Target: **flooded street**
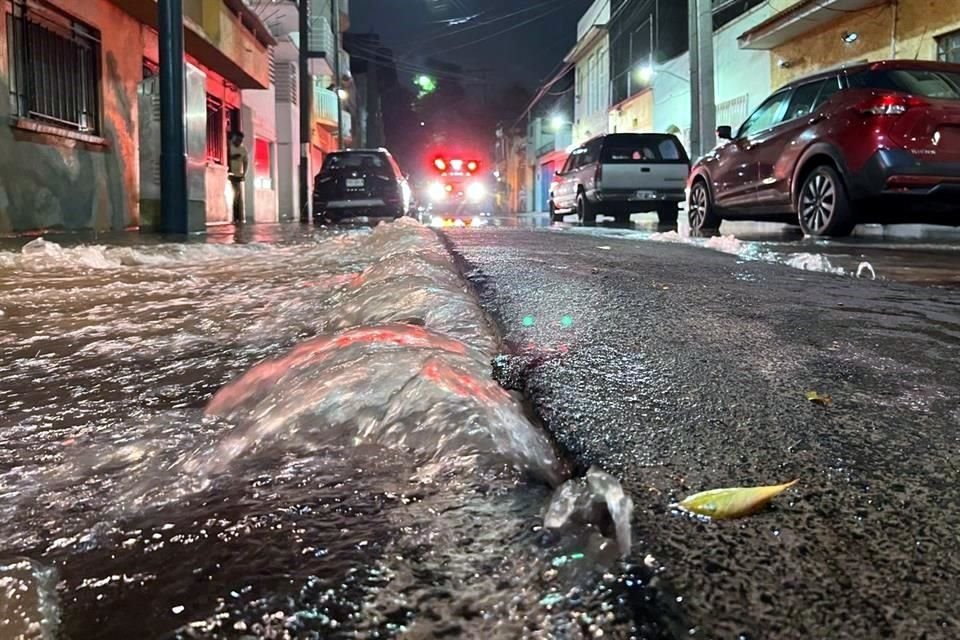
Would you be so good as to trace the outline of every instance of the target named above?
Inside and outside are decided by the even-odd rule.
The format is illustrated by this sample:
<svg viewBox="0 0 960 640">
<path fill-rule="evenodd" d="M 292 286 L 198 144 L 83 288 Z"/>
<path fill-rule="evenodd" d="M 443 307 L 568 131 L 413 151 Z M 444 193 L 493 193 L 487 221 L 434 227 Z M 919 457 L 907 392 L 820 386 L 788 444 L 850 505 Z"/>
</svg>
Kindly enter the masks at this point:
<svg viewBox="0 0 960 640">
<path fill-rule="evenodd" d="M 661 637 L 663 612 L 646 612 L 656 595 L 649 569 L 619 561 L 625 521 L 607 527 L 587 525 L 545 531 L 543 515 L 553 492 L 572 471 L 518 397 L 493 382 L 490 363 L 501 349 L 497 335 L 434 233 L 406 220 L 393 225 L 339 232 L 276 228 L 263 241 L 232 244 L 58 244 L 38 239 L 0 254 L 0 581 L 36 595 L 37 604 L 16 614 L 29 637 L 96 638 L 151 637 L 445 637 Z"/>
</svg>

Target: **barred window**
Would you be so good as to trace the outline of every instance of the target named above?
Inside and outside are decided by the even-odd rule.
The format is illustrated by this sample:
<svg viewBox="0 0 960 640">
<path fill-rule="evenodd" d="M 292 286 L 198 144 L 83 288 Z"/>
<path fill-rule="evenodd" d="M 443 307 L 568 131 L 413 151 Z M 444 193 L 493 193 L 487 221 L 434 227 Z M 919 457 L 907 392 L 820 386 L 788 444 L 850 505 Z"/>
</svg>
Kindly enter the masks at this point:
<svg viewBox="0 0 960 640">
<path fill-rule="evenodd" d="M 207 157 L 208 161 L 220 164 L 224 164 L 226 143 L 225 139 L 224 114 L 223 102 L 208 95 L 207 102 Z"/>
<path fill-rule="evenodd" d="M 32 0 L 14 0 L 7 19 L 11 111 L 17 116 L 56 125 L 67 129 L 93 134 L 99 134 L 101 118 L 101 89 L 100 32 L 60 11 Z"/>
</svg>

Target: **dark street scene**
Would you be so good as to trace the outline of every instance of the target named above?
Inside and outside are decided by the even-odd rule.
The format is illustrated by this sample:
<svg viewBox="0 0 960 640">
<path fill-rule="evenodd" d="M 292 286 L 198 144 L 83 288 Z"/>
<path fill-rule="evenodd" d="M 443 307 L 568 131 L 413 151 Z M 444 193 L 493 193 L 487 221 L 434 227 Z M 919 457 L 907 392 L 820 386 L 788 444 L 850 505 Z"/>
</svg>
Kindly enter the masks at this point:
<svg viewBox="0 0 960 640">
<path fill-rule="evenodd" d="M 959 0 L 0 0 L 0 79 L 9 93 L 0 128 L 0 640 L 291 639 L 955 640 L 960 637 L 960 8 Z"/>
</svg>

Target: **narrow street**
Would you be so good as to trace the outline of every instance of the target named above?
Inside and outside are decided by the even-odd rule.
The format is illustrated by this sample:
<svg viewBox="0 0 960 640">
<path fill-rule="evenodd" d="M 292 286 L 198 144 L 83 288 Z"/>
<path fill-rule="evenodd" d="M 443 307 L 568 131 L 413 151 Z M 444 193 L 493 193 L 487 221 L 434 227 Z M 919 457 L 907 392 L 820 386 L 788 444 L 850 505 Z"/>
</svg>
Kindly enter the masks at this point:
<svg viewBox="0 0 960 640">
<path fill-rule="evenodd" d="M 675 243 L 649 242 L 580 230 L 489 229 L 444 231 L 487 310 L 501 326 L 511 355 L 497 362 L 501 383 L 524 392 L 559 445 L 581 469 L 595 464 L 620 478 L 635 504 L 633 561 L 655 567 L 695 638 L 955 638 L 960 632 L 960 607 L 953 595 L 960 563 L 955 541 L 960 519 L 958 488 L 960 295 L 955 291 L 811 272 Z M 703 522 L 672 511 L 668 506 L 694 492 L 718 487 L 775 484 L 794 479 L 800 482 L 764 513 L 731 522 Z M 808 390 L 833 397 L 829 407 L 807 401 Z"/>
</svg>

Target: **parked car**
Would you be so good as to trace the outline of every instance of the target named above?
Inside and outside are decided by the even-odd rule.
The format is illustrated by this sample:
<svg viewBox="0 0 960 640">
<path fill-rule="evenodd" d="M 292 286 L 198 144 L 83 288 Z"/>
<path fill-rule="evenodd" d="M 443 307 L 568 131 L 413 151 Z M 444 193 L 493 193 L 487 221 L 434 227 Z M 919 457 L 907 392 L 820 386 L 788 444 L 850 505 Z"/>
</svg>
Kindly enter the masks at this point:
<svg viewBox="0 0 960 640">
<path fill-rule="evenodd" d="M 728 125 L 717 128 L 721 144 L 697 162 L 690 175 L 688 213 L 693 230 L 717 228 L 723 219 L 767 220 L 799 223 L 804 233 L 813 236 L 846 236 L 860 223 L 942 223 L 960 226 L 960 65 L 899 60 L 862 64 L 805 77 L 778 90 L 757 108 L 735 134 Z"/>
<path fill-rule="evenodd" d="M 632 213 L 656 212 L 661 223 L 668 224 L 676 223 L 679 203 L 684 200 L 684 192 L 690 168 L 689 158 L 681 143 L 674 135 L 654 133 L 617 133 L 595 137 L 573 151 L 551 185 L 549 206 L 553 221 L 559 221 L 568 213 L 576 212 L 581 222 L 594 223 L 598 214 L 613 215 L 618 222 L 627 222 Z"/>
<path fill-rule="evenodd" d="M 411 192 L 407 179 L 390 153 L 385 149 L 350 150 L 331 153 L 325 159 L 321 169 L 315 178 L 313 204 L 315 219 L 333 223 L 358 216 L 399 218 L 408 214 L 411 200 Z"/>
</svg>

